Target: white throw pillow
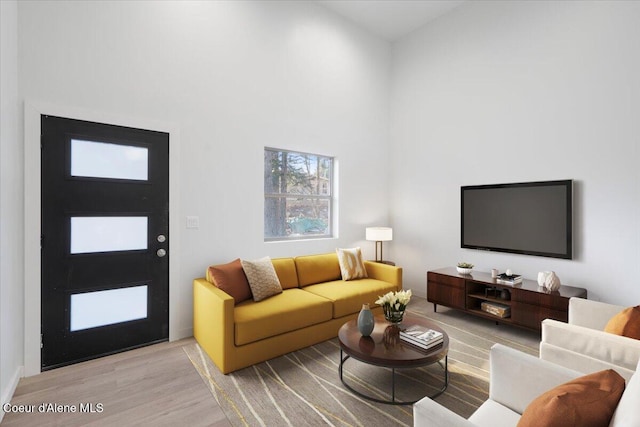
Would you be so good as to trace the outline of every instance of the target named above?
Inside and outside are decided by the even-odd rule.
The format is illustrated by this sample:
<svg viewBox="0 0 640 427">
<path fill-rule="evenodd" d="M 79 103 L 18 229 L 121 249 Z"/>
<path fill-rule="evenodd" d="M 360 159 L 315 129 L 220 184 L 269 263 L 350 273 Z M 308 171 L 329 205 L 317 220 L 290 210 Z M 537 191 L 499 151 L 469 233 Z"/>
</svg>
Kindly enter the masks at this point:
<svg viewBox="0 0 640 427">
<path fill-rule="evenodd" d="M 241 260 L 242 267 L 244 271 L 250 286 L 254 301 L 258 302 L 274 295 L 282 293 L 283 290 L 270 258 L 269 256 L 253 261 Z"/>
<path fill-rule="evenodd" d="M 342 279 L 346 281 L 368 277 L 362 258 L 361 249 L 357 246 L 356 248 L 346 249 L 340 248 L 336 249 L 337 254 L 341 271 Z"/>
</svg>

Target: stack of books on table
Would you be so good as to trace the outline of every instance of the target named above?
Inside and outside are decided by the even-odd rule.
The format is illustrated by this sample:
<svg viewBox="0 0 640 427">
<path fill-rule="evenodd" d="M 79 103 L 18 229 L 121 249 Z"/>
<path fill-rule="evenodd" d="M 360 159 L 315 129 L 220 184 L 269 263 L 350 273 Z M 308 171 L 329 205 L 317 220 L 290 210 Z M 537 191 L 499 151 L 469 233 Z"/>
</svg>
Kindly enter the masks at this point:
<svg viewBox="0 0 640 427">
<path fill-rule="evenodd" d="M 443 343 L 443 335 L 441 332 L 418 325 L 414 325 L 400 331 L 400 338 L 404 341 L 424 349 L 429 349 Z"/>
<path fill-rule="evenodd" d="M 496 283 L 509 285 L 513 285 L 519 283 L 521 283 L 523 279 L 521 275 L 508 275 L 505 273 L 501 273 L 503 274 L 499 274 L 496 278 Z"/>
</svg>

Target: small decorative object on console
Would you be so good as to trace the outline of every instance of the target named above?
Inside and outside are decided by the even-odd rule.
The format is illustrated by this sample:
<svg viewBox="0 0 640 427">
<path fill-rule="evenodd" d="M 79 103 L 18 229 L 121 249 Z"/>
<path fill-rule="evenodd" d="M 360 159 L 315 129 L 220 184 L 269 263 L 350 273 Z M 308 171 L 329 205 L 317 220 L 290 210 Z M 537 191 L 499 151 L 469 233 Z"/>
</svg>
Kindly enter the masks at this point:
<svg viewBox="0 0 640 427">
<path fill-rule="evenodd" d="M 492 315 L 502 318 L 507 318 L 511 316 L 511 307 L 501 304 L 485 301 L 481 303 L 481 310 Z"/>
<path fill-rule="evenodd" d="M 456 268 L 459 274 L 470 274 L 474 266 L 474 264 L 469 263 L 465 262 L 461 262 L 459 263 L 458 263 Z"/>
<path fill-rule="evenodd" d="M 539 273 L 538 271 L 537 281 L 539 286 L 544 288 L 545 274 L 545 272 L 541 271 Z"/>
<path fill-rule="evenodd" d="M 403 318 L 405 309 L 409 302 L 412 294 L 410 289 L 395 292 L 391 292 L 379 297 L 376 303 L 382 306 L 386 320 L 392 323 L 400 323 Z"/>
<path fill-rule="evenodd" d="M 373 314 L 371 311 L 368 303 L 364 303 L 357 319 L 357 326 L 359 331 L 362 335 L 366 337 L 370 336 L 374 328 L 375 323 Z"/>
<path fill-rule="evenodd" d="M 545 271 L 544 274 L 544 286 L 547 290 L 552 292 L 557 290 L 560 289 L 560 280 L 554 271 Z"/>
<path fill-rule="evenodd" d="M 511 274 L 503 273 L 498 275 L 496 279 L 496 283 L 509 285 L 513 285 L 522 282 L 522 277 L 521 275 L 517 275 Z M 506 270 L 509 271 L 510 273 L 510 270 Z"/>
</svg>

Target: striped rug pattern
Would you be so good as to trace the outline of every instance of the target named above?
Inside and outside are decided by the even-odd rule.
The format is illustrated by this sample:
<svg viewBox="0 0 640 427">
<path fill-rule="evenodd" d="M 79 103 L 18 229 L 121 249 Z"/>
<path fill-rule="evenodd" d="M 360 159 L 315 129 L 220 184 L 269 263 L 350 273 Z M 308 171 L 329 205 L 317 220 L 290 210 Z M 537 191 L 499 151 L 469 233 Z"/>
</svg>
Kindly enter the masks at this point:
<svg viewBox="0 0 640 427">
<path fill-rule="evenodd" d="M 187 355 L 233 426 L 358 426 L 383 425 L 413 426 L 412 407 L 379 404 L 358 397 L 344 387 L 338 376 L 340 350 L 337 338 L 225 375 L 221 374 L 197 343 L 184 348 Z M 539 334 L 481 319 L 441 307 L 434 313 L 431 305 L 426 300 L 414 297 L 408 308 L 412 314 L 430 319 L 442 327 L 450 336 L 449 365 L 450 383 L 445 393 L 436 398 L 437 402 L 466 418 L 488 397 L 488 360 L 490 347 L 498 342 L 534 355 L 538 354 Z M 415 400 L 440 388 L 443 383 L 443 367 L 437 364 L 423 368 L 396 370 L 396 399 L 406 401 Z M 367 365 L 350 358 L 345 364 L 344 373 L 346 381 L 360 392 L 383 399 L 389 399 L 391 390 L 391 370 Z"/>
</svg>

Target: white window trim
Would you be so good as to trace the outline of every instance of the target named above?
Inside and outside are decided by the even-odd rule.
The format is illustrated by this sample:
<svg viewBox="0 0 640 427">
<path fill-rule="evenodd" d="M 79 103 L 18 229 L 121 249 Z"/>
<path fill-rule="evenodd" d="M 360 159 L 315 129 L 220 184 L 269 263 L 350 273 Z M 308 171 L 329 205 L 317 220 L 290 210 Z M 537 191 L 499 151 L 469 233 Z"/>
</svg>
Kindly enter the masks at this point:
<svg viewBox="0 0 640 427">
<path fill-rule="evenodd" d="M 304 155 L 308 155 L 331 159 L 331 167 L 329 173 L 331 179 L 329 191 L 330 195 L 306 195 L 273 193 L 267 193 L 263 191 L 263 199 L 271 197 L 275 198 L 290 197 L 297 197 L 329 201 L 329 213 L 328 217 L 329 225 L 329 233 L 325 234 L 302 236 L 297 235 L 293 236 L 288 236 L 266 237 L 263 230 L 263 238 L 265 243 L 309 240 L 328 239 L 337 238 L 337 187 L 336 182 L 337 172 L 337 160 L 334 156 L 280 148 L 264 146 L 264 151 L 274 151 L 284 153 L 292 153 Z M 264 217 L 264 207 L 263 209 L 263 219 Z"/>
</svg>

